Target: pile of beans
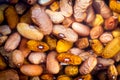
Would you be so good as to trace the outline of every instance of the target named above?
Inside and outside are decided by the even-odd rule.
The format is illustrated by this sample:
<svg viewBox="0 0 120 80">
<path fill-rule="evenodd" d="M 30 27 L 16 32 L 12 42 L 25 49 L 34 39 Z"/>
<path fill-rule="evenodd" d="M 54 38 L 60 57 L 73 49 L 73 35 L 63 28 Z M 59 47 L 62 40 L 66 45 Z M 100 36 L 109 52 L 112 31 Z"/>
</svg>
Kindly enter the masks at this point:
<svg viewBox="0 0 120 80">
<path fill-rule="evenodd" d="M 115 0 L 58 0 L 0 0 L 0 80 L 119 80 L 120 78 L 120 20 L 120 11 L 118 7 L 120 6 L 119 1 Z"/>
</svg>

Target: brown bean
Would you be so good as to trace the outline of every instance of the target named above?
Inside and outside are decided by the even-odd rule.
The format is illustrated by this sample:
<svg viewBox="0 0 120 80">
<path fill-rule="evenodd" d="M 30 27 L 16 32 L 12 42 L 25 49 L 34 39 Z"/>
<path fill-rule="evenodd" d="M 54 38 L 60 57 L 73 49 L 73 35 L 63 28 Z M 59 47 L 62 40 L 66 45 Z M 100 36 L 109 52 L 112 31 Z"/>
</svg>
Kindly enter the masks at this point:
<svg viewBox="0 0 120 80">
<path fill-rule="evenodd" d="M 110 18 L 108 17 L 112 16 L 112 13 L 110 9 L 105 2 L 106 1 L 100 0 L 94 0 L 93 2 L 93 6 L 96 12 L 102 15 L 104 19 L 105 18 Z"/>
<path fill-rule="evenodd" d="M 43 70 L 42 66 L 40 65 L 35 65 L 29 64 L 27 65 L 22 65 L 24 66 L 20 67 L 20 71 L 25 75 L 30 76 L 38 76 L 42 74 Z"/>
<path fill-rule="evenodd" d="M 16 67 L 13 62 L 12 59 L 12 51 L 10 52 L 5 51 L 4 47 L 0 47 L 0 54 L 4 57 L 5 57 L 8 62 L 9 62 L 8 66 L 12 68 L 15 68 Z"/>
<path fill-rule="evenodd" d="M 39 40 L 41 40 L 43 37 L 44 36 L 42 32 L 36 29 L 35 26 L 27 24 L 28 23 L 21 23 L 17 24 L 17 31 L 24 37 L 28 39 Z"/>
<path fill-rule="evenodd" d="M 77 32 L 80 36 L 88 36 L 90 32 L 90 28 L 86 25 L 76 22 L 75 21 L 72 25 L 73 30 Z"/>
<path fill-rule="evenodd" d="M 113 37 L 111 33 L 109 32 L 104 32 L 99 38 L 101 42 L 105 44 L 106 43 L 107 43 L 113 40 Z"/>
<path fill-rule="evenodd" d="M 83 22 L 81 21 L 85 20 L 86 16 L 87 16 L 86 11 L 88 7 L 92 4 L 92 0 L 83 0 L 85 1 L 81 0 L 77 0 L 75 1 L 74 10 L 74 17 L 77 22 Z M 84 6 L 84 4 L 85 4 L 85 5 Z"/>
<path fill-rule="evenodd" d="M 53 23 L 59 24 L 57 23 L 62 23 L 64 19 L 64 17 L 61 12 L 54 11 L 47 9 L 45 11 L 48 15 Z"/>
<path fill-rule="evenodd" d="M 75 55 L 78 55 L 84 51 L 84 50 L 79 49 L 79 48 L 74 47 L 72 48 L 67 52 Z"/>
<path fill-rule="evenodd" d="M 60 10 L 62 14 L 66 17 L 70 17 L 73 13 L 72 5 L 72 1 L 70 0 L 60 0 Z"/>
<path fill-rule="evenodd" d="M 47 57 L 46 64 L 47 69 L 49 73 L 53 74 L 57 74 L 59 72 L 60 68 L 59 62 L 58 62 L 56 58 L 57 54 L 57 52 L 53 51 L 49 53 Z"/>
<path fill-rule="evenodd" d="M 24 62 L 24 57 L 21 51 L 19 50 L 14 50 L 12 53 L 12 62 L 18 67 L 22 66 Z"/>
<path fill-rule="evenodd" d="M 17 48 L 21 40 L 21 37 L 19 33 L 15 32 L 16 33 L 11 34 L 7 40 L 4 46 L 4 47 L 6 51 L 11 51 Z"/>
<path fill-rule="evenodd" d="M 93 70 L 97 63 L 97 61 L 96 57 L 91 56 L 80 66 L 79 70 L 80 74 L 85 75 L 83 74 L 88 74 L 89 73 Z"/>
<path fill-rule="evenodd" d="M 8 69 L 10 70 L 5 70 L 0 72 L 0 79 L 3 80 L 19 80 L 19 77 L 17 71 L 12 69 Z"/>
<path fill-rule="evenodd" d="M 37 52 L 31 52 L 28 58 L 29 61 L 34 64 L 39 64 L 45 62 L 46 56 L 46 54 L 45 53 Z"/>
<path fill-rule="evenodd" d="M 64 25 L 62 26 L 68 27 L 72 26 L 71 25 L 74 21 L 75 20 L 71 17 L 65 17 L 65 19 L 64 19 L 62 24 Z"/>
<path fill-rule="evenodd" d="M 71 28 L 67 28 L 62 25 L 54 25 L 53 30 L 53 34 L 60 38 L 62 38 L 67 41 L 73 42 L 77 41 L 78 37 L 78 36 Z"/>
<path fill-rule="evenodd" d="M 11 29 L 15 29 L 17 24 L 18 24 L 19 20 L 19 17 L 13 5 L 12 5 L 8 6 L 8 7 L 5 11 L 5 17 L 7 22 Z"/>
<path fill-rule="evenodd" d="M 22 53 L 25 58 L 28 56 L 31 51 L 27 46 L 27 43 L 28 39 L 24 38 L 22 38 L 20 44 L 19 45 L 19 49 Z"/>
<path fill-rule="evenodd" d="M 3 35 L 9 35 L 11 32 L 11 30 L 8 25 L 1 25 L 0 28 L 0 33 Z"/>
<path fill-rule="evenodd" d="M 116 62 L 112 59 L 99 58 L 97 58 L 98 64 L 98 65 L 102 65 L 103 67 L 107 67 L 115 63 Z"/>
<path fill-rule="evenodd" d="M 105 18 L 104 27 L 106 30 L 112 30 L 116 28 L 118 24 L 118 17 L 112 16 L 106 19 Z"/>
<path fill-rule="evenodd" d="M 88 47 L 89 46 L 89 42 L 87 37 L 82 38 L 78 39 L 76 43 L 75 43 L 78 48 L 80 49 L 84 49 Z"/>
<path fill-rule="evenodd" d="M 87 60 L 90 56 L 93 56 L 89 53 L 91 52 L 85 51 L 84 51 L 79 54 L 79 55 L 83 61 Z"/>
<path fill-rule="evenodd" d="M 34 23 L 39 26 L 40 30 L 46 35 L 50 34 L 52 32 L 52 28 L 53 26 L 52 22 L 49 17 L 45 12 L 45 8 L 40 6 L 41 5 L 35 4 L 37 5 L 32 6 L 31 11 L 31 17 Z"/>
<path fill-rule="evenodd" d="M 0 46 L 7 40 L 8 36 L 0 36 Z"/>
<path fill-rule="evenodd" d="M 95 39 L 99 37 L 103 32 L 103 30 L 104 30 L 102 26 L 95 26 L 97 27 L 93 27 L 90 32 L 90 35 L 91 39 Z"/>
<path fill-rule="evenodd" d="M 25 12 L 27 8 L 26 4 L 25 4 L 21 2 L 20 2 L 16 4 L 15 7 L 17 13 L 21 15 Z"/>
<path fill-rule="evenodd" d="M 89 6 L 86 12 L 87 12 L 87 16 L 85 20 L 86 23 L 91 23 L 95 18 L 95 14 L 92 6 Z"/>
<path fill-rule="evenodd" d="M 32 22 L 30 10 L 27 11 L 27 12 L 20 17 L 20 22 L 23 23 L 32 24 L 34 22 Z"/>
</svg>

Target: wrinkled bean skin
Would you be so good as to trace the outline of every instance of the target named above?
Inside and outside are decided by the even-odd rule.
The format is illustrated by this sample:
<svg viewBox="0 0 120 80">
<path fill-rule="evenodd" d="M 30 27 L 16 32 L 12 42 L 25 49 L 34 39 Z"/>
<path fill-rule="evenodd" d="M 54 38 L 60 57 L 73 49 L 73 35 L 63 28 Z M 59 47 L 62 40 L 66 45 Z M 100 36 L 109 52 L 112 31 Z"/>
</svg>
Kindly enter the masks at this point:
<svg viewBox="0 0 120 80">
<path fill-rule="evenodd" d="M 45 34 L 43 35 L 48 35 L 52 32 L 52 28 L 53 26 L 52 22 L 48 16 L 45 12 L 45 8 L 40 6 L 36 4 L 37 5 L 34 5 L 31 9 L 31 17 L 34 23 L 39 26 L 40 30 Z"/>
<path fill-rule="evenodd" d="M 95 14 L 92 6 L 90 6 L 87 10 L 87 16 L 85 20 L 86 23 L 91 23 L 95 18 Z"/>
<path fill-rule="evenodd" d="M 83 38 L 81 38 L 77 40 L 76 45 L 79 49 L 84 49 L 88 47 L 89 45 L 89 41 L 87 37 Z"/>
<path fill-rule="evenodd" d="M 56 12 L 58 11 L 54 12 L 56 11 L 52 11 L 48 9 L 47 8 L 45 12 L 48 14 L 48 15 L 52 21 L 52 22 L 56 24 L 61 23 L 63 22 L 64 18 L 64 17 L 61 12 Z"/>
<path fill-rule="evenodd" d="M 60 10 L 62 14 L 66 17 L 70 17 L 73 13 L 72 5 L 72 1 L 70 0 L 60 0 Z"/>
<path fill-rule="evenodd" d="M 91 39 L 95 39 L 99 37 L 103 32 L 104 31 L 102 26 L 97 26 L 93 27 L 90 31 L 90 35 Z"/>
<path fill-rule="evenodd" d="M 57 55 L 57 59 L 60 63 L 61 62 L 73 65 L 80 65 L 82 61 L 81 57 L 80 57 L 77 55 L 76 55 L 69 53 L 60 53 Z"/>
<path fill-rule="evenodd" d="M 85 11 L 87 10 L 88 7 L 92 4 L 92 0 L 84 0 L 84 1 L 83 0 L 77 0 L 75 1 L 75 5 L 74 5 L 74 17 L 77 22 L 82 22 L 83 20 L 85 20 L 86 17 L 87 15 Z M 86 4 L 84 5 L 84 4 Z M 84 6 L 84 7 L 83 7 Z"/>
<path fill-rule="evenodd" d="M 106 30 L 112 30 L 116 28 L 118 24 L 118 18 L 114 16 L 112 16 L 107 19 L 105 19 L 104 25 Z"/>
<path fill-rule="evenodd" d="M 92 48 L 96 55 L 100 56 L 102 54 L 104 47 L 102 43 L 97 39 L 93 39 L 92 41 L 91 39 L 90 45 L 91 43 L 91 48 Z"/>
<path fill-rule="evenodd" d="M 112 14 L 112 13 L 109 7 L 107 6 L 103 0 L 94 0 L 93 2 L 93 6 L 95 9 L 95 11 L 103 16 L 103 18 L 108 18 L 113 15 Z"/>
<path fill-rule="evenodd" d="M 96 57 L 90 56 L 92 57 L 90 57 L 80 66 L 79 71 L 81 75 L 82 73 L 82 75 L 90 73 L 96 65 L 97 64 L 97 60 Z"/>
<path fill-rule="evenodd" d="M 113 37 L 111 33 L 107 32 L 104 32 L 99 38 L 100 41 L 105 44 L 106 43 L 110 42 L 111 40 L 112 42 Z"/>
<path fill-rule="evenodd" d="M 21 37 L 19 33 L 15 32 L 16 33 L 11 34 L 7 40 L 4 47 L 6 51 L 11 51 L 17 48 L 21 40 Z"/>
<path fill-rule="evenodd" d="M 90 54 L 92 53 L 85 51 L 84 51 L 79 54 L 79 55 L 83 61 L 87 60 L 90 56 L 94 56 Z"/>
</svg>

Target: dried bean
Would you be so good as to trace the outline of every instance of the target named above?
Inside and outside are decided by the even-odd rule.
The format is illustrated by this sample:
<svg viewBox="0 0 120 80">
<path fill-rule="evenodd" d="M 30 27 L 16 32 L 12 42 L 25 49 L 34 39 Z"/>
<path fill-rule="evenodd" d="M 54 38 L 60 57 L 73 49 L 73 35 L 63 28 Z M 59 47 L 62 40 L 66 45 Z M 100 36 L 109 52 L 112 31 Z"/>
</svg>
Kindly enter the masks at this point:
<svg viewBox="0 0 120 80">
<path fill-rule="evenodd" d="M 112 34 L 108 32 L 104 32 L 99 38 L 100 41 L 105 44 L 106 43 L 110 43 L 108 42 L 112 41 L 113 38 Z"/>
<path fill-rule="evenodd" d="M 115 65 L 110 65 L 108 69 L 108 76 L 109 80 L 117 80 L 118 73 L 116 68 Z"/>
<path fill-rule="evenodd" d="M 0 74 L 0 79 L 3 80 L 19 80 L 19 77 L 17 71 L 13 69 L 9 69 L 7 70 L 1 71 Z"/>
<path fill-rule="evenodd" d="M 7 25 L 1 25 L 0 28 L 0 33 L 3 35 L 8 35 L 12 32 L 9 26 Z"/>
<path fill-rule="evenodd" d="M 29 56 L 28 55 L 28 59 L 31 63 L 35 64 L 39 64 L 45 62 L 46 56 L 46 54 L 45 53 L 37 52 L 31 52 Z"/>
<path fill-rule="evenodd" d="M 8 36 L 1 36 L 0 39 L 0 46 L 7 40 Z"/>
<path fill-rule="evenodd" d="M 94 0 L 93 2 L 93 6 L 96 12 L 102 15 L 104 19 L 105 18 L 110 18 L 108 17 L 112 16 L 112 13 L 110 9 L 106 4 L 105 1 L 99 0 Z"/>
<path fill-rule="evenodd" d="M 79 71 L 81 75 L 82 73 L 82 75 L 90 73 L 94 68 L 97 64 L 97 60 L 96 57 L 90 56 L 92 57 L 90 57 L 80 66 Z"/>
<path fill-rule="evenodd" d="M 72 25 L 73 30 L 77 32 L 80 36 L 89 36 L 90 32 L 90 28 L 86 25 L 76 22 L 75 21 Z"/>
<path fill-rule="evenodd" d="M 78 36 L 71 28 L 67 28 L 62 25 L 54 25 L 53 30 L 53 34 L 60 38 L 62 38 L 67 41 L 73 42 L 77 41 L 78 37 Z"/>
<path fill-rule="evenodd" d="M 56 74 L 60 71 L 60 67 L 59 63 L 56 58 L 57 54 L 57 52 L 54 51 L 50 52 L 47 56 L 46 65 L 48 72 L 52 74 Z"/>
<path fill-rule="evenodd" d="M 24 61 L 24 57 L 21 51 L 19 50 L 14 50 L 12 53 L 12 61 L 17 67 L 21 67 L 23 65 Z"/>
<path fill-rule="evenodd" d="M 80 65 L 82 61 L 82 60 L 79 56 L 69 53 L 59 53 L 57 56 L 57 60 L 60 62 L 62 62 L 73 65 Z"/>
<path fill-rule="evenodd" d="M 73 13 L 72 5 L 72 1 L 70 0 L 60 0 L 60 10 L 62 14 L 66 17 L 70 17 Z"/>
<path fill-rule="evenodd" d="M 21 23 L 17 24 L 17 31 L 24 37 L 30 39 L 37 40 L 41 40 L 43 37 L 43 33 L 36 29 L 35 26 L 24 23 Z"/>
<path fill-rule="evenodd" d="M 73 45 L 73 43 L 71 42 L 66 41 L 62 39 L 61 39 L 57 42 L 56 49 L 58 53 L 65 52 L 67 52 Z"/>
<path fill-rule="evenodd" d="M 4 46 L 5 50 L 7 51 L 11 51 L 17 48 L 21 40 L 21 36 L 20 35 L 18 32 L 14 32 L 16 33 L 11 34 L 7 40 Z"/>
<path fill-rule="evenodd" d="M 52 32 L 52 28 L 53 26 L 52 22 L 49 17 L 45 12 L 45 8 L 40 6 L 40 5 L 37 4 L 31 7 L 31 16 L 32 20 L 35 24 L 39 26 L 40 30 L 45 34 L 43 35 L 48 35 Z M 41 0 L 39 0 L 39 1 L 40 1 Z"/>
<path fill-rule="evenodd" d="M 103 32 L 104 31 L 102 26 L 97 26 L 93 27 L 90 31 L 90 35 L 91 39 L 95 39 L 99 37 Z"/>
<path fill-rule="evenodd" d="M 43 70 L 42 66 L 41 65 L 37 65 L 27 64 L 29 65 L 24 65 L 20 67 L 20 71 L 24 74 L 28 76 L 38 76 L 42 74 Z"/>
<path fill-rule="evenodd" d="M 45 10 L 45 11 L 49 16 L 52 22 L 58 24 L 58 23 L 62 23 L 64 19 L 64 17 L 61 12 L 53 11 L 52 11 L 48 9 Z"/>
<path fill-rule="evenodd" d="M 88 47 L 89 46 L 89 42 L 87 37 L 83 38 L 81 38 L 77 40 L 76 45 L 79 49 L 84 49 Z"/>
</svg>

